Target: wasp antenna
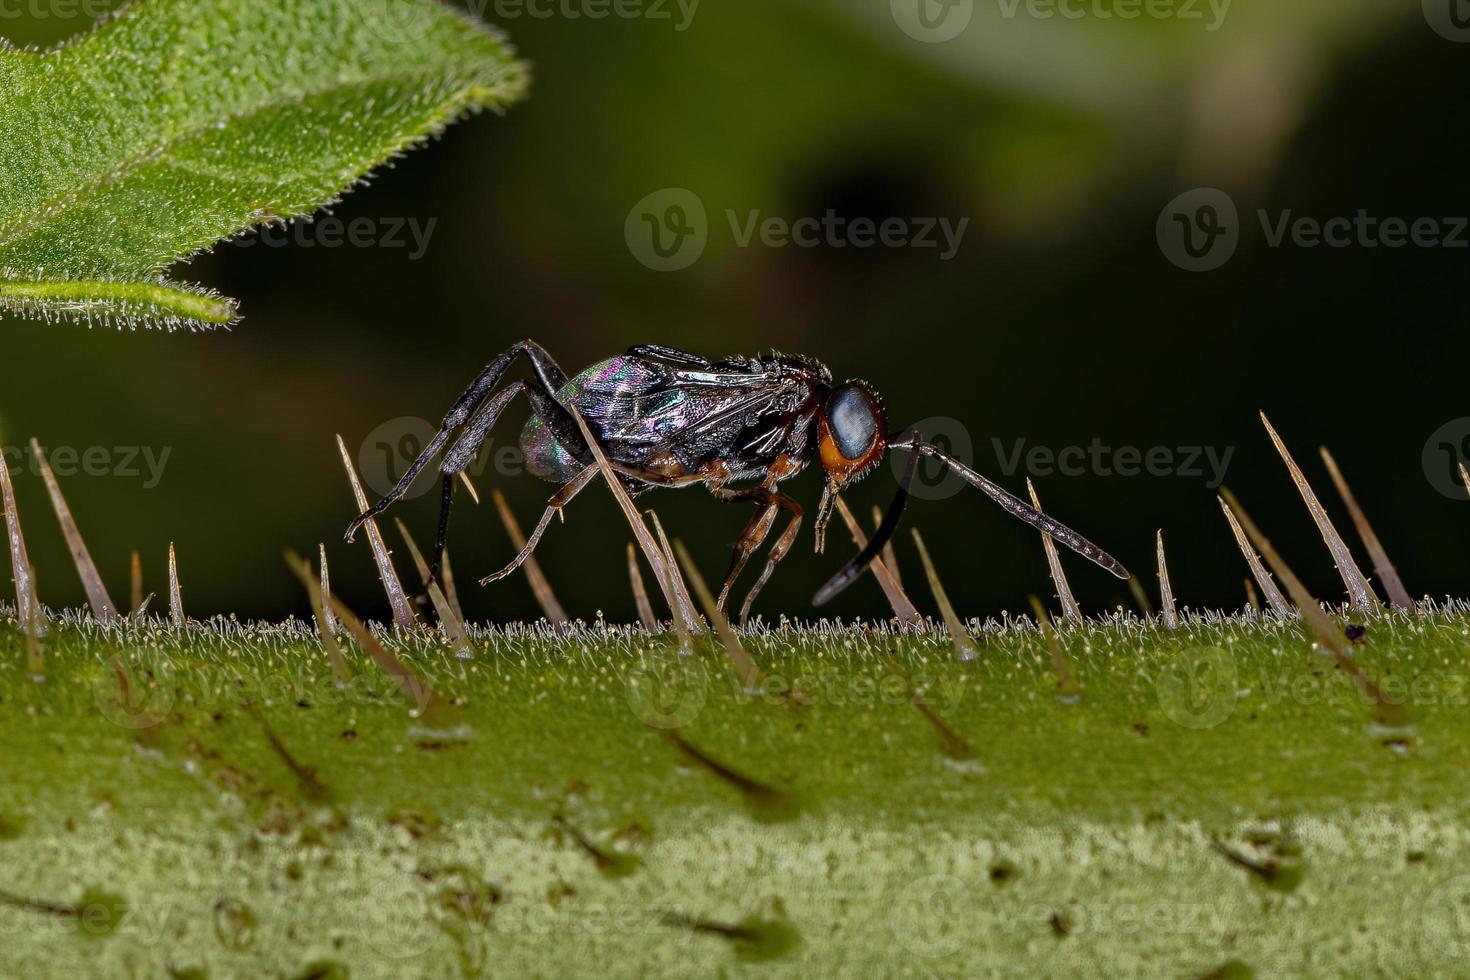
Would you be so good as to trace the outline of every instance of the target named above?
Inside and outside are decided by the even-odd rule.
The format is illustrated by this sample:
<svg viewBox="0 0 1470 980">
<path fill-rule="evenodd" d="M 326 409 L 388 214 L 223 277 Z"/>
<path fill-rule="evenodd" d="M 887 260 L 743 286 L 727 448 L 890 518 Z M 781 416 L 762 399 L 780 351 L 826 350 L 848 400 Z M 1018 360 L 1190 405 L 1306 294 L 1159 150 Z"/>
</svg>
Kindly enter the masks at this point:
<svg viewBox="0 0 1470 980">
<path fill-rule="evenodd" d="M 915 456 L 922 455 L 938 459 L 968 483 L 983 493 L 1014 517 L 1049 535 L 1052 539 L 1091 561 L 1120 579 L 1127 580 L 1131 575 L 1118 560 L 1077 532 L 1027 504 L 998 485 L 947 454 L 935 446 L 921 441 L 914 435 L 905 432 L 890 443 L 891 448 L 911 449 Z"/>
</svg>

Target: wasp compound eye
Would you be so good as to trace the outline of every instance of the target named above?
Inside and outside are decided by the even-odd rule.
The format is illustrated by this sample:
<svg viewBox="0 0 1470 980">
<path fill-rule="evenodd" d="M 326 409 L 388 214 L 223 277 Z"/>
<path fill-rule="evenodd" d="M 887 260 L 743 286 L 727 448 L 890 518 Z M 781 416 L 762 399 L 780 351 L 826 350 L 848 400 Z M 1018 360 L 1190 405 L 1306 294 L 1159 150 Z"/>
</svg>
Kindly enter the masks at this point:
<svg viewBox="0 0 1470 980">
<path fill-rule="evenodd" d="M 870 452 L 879 434 L 879 425 L 873 397 L 860 386 L 849 383 L 835 389 L 829 399 L 826 408 L 828 426 L 837 449 L 845 459 L 852 461 L 860 460 Z"/>
</svg>

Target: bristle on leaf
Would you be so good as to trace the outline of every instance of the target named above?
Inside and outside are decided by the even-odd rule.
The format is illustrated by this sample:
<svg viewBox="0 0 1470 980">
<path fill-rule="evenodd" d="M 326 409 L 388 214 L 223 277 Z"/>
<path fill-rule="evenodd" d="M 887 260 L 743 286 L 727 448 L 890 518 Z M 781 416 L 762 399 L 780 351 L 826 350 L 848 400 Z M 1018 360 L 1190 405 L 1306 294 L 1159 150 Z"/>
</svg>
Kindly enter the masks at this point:
<svg viewBox="0 0 1470 980">
<path fill-rule="evenodd" d="M 455 613 L 437 583 L 431 581 L 431 570 L 402 520 L 395 518 L 395 524 L 425 587 L 440 624 L 444 637 L 456 655 L 467 658 L 472 656 L 464 624 Z"/>
<path fill-rule="evenodd" d="M 174 542 L 169 544 L 168 559 L 169 605 L 171 623 L 176 628 L 183 627 L 185 620 Z"/>
<path fill-rule="evenodd" d="M 718 635 L 744 689 L 751 692 L 759 690 L 763 675 L 741 643 L 737 635 L 719 608 L 716 600 L 682 542 L 677 540 L 673 543 L 675 552 L 705 611 L 707 617 Z"/>
<path fill-rule="evenodd" d="M 1168 572 L 1161 528 L 1156 534 L 1157 561 L 1163 625 L 1166 629 L 1173 630 L 1177 629 L 1179 624 L 1176 607 Z"/>
<path fill-rule="evenodd" d="M 32 438 L 31 443 L 32 453 L 38 464 L 55 512 L 89 602 L 94 618 L 100 622 L 111 623 L 119 619 L 117 609 L 110 598 L 44 453 L 37 440 Z"/>
<path fill-rule="evenodd" d="M 1054 669 L 1058 679 L 1059 695 L 1063 701 L 1071 702 L 1079 699 L 1082 691 L 1071 670 L 1064 651 L 1046 610 L 1038 597 L 1031 595 L 1029 600 L 1038 624 L 1052 657 Z"/>
<path fill-rule="evenodd" d="M 1260 412 L 1260 417 L 1271 439 L 1286 465 L 1289 473 L 1325 542 L 1345 585 L 1351 606 L 1358 612 L 1370 613 L 1378 610 L 1379 604 L 1368 583 L 1308 482 L 1264 412 Z"/>
<path fill-rule="evenodd" d="M 869 569 L 883 591 L 896 617 L 900 622 L 912 625 L 921 623 L 923 618 L 906 594 L 893 570 L 891 559 L 891 549 L 885 549 L 883 557 L 874 557 Z M 836 508 L 847 527 L 860 553 L 868 544 L 868 539 L 840 495 L 835 498 Z"/>
<path fill-rule="evenodd" d="M 1403 705 L 1372 682 L 1348 653 L 1349 642 L 1342 631 L 1305 587 L 1230 492 L 1222 486 L 1221 494 L 1253 543 L 1283 582 L 1320 645 L 1329 651 L 1340 669 L 1350 676 L 1356 685 L 1378 705 L 1380 718 L 1385 724 L 1402 725 L 1407 719 L 1407 713 Z"/>
<path fill-rule="evenodd" d="M 1392 604 L 1399 609 L 1412 610 L 1416 608 L 1405 587 L 1396 569 L 1388 557 L 1384 548 L 1328 449 L 1320 446 L 1320 454 L 1332 480 L 1349 513 L 1369 555 L 1377 575 Z"/>
<path fill-rule="evenodd" d="M 966 627 L 955 611 L 940 581 L 936 568 L 931 559 L 918 529 L 914 527 L 912 534 L 934 597 L 954 646 L 955 659 L 962 661 L 976 660 L 979 655 L 971 641 Z"/>
<path fill-rule="evenodd" d="M 364 525 L 382 584 L 390 604 L 394 624 L 400 628 L 413 629 L 419 625 L 394 566 L 384 540 L 375 520 L 370 518 Z M 339 433 L 336 438 L 341 457 L 359 514 L 364 513 L 369 509 L 368 501 L 345 443 Z"/>
<path fill-rule="evenodd" d="M 331 606 L 337 618 L 363 649 L 413 703 L 413 715 L 426 724 L 446 728 L 457 722 L 458 712 L 448 703 L 439 698 L 429 684 L 382 644 L 358 617 L 335 596 L 330 596 Z M 310 596 L 321 594 L 320 584 L 309 564 L 289 550 L 285 554 L 287 563 Z"/>
<path fill-rule="evenodd" d="M 571 412 L 607 485 L 623 512 L 645 557 L 653 571 L 657 583 L 671 612 L 673 626 L 683 645 L 688 645 L 688 636 L 691 625 L 687 620 L 685 610 L 673 584 L 673 577 L 677 572 L 648 529 L 632 500 L 576 407 L 570 407 Z"/>
<path fill-rule="evenodd" d="M 637 559 L 637 550 L 633 542 L 628 542 L 627 547 L 627 559 L 630 582 L 640 622 L 644 629 L 650 633 L 657 629 L 658 624 L 653 613 L 644 581 Z"/>
<path fill-rule="evenodd" d="M 29 637 L 32 624 L 44 630 L 44 617 L 37 619 L 32 613 L 40 605 L 35 593 L 35 586 L 7 463 L 0 452 L 0 504 L 3 508 L 16 601 L 17 619 Z"/>
<path fill-rule="evenodd" d="M 1291 608 L 1252 547 L 1235 515 L 1223 497 L 1219 497 L 1219 503 L 1240 549 L 1251 572 L 1273 612 L 1282 617 L 1290 617 L 1292 613 Z"/>
<path fill-rule="evenodd" d="M 568 623 L 569 619 L 535 557 L 533 555 L 526 558 L 523 568 L 536 600 L 547 620 L 558 627 Z M 497 489 L 492 492 L 492 498 L 508 536 L 518 552 L 526 546 L 527 541 L 503 494 Z"/>
<path fill-rule="evenodd" d="M 1061 564 L 1059 554 L 1051 535 L 1043 531 L 1041 535 L 1048 566 L 1065 618 L 1072 623 L 1082 623 L 1083 616 L 1076 602 Z M 1033 507 L 1039 512 L 1043 511 L 1033 483 L 1028 476 L 1026 483 Z"/>
</svg>

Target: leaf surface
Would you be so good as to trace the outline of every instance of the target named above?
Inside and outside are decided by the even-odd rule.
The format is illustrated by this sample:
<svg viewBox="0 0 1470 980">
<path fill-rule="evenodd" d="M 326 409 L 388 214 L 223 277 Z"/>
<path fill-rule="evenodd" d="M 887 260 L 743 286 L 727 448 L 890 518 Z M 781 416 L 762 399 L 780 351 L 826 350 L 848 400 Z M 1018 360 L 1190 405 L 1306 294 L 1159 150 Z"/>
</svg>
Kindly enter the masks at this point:
<svg viewBox="0 0 1470 980">
<path fill-rule="evenodd" d="M 45 52 L 0 49 L 0 310 L 123 325 L 204 327 L 231 324 L 238 316 L 235 302 L 210 290 L 164 277 L 168 267 L 226 238 L 269 223 L 300 218 L 333 201 L 372 170 L 472 110 L 506 107 L 524 95 L 528 72 L 499 34 L 431 0 L 144 0 L 76 41 Z"/>
</svg>

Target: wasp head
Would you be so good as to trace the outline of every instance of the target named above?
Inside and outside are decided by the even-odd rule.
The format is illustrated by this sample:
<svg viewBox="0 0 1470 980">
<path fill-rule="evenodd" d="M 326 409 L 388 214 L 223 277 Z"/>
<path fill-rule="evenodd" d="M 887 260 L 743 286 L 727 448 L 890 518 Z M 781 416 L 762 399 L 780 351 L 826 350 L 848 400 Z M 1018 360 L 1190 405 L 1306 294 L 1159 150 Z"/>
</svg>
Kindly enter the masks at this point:
<svg viewBox="0 0 1470 980">
<path fill-rule="evenodd" d="M 869 472 L 882 458 L 887 448 L 886 417 L 878 397 L 865 383 L 849 381 L 833 389 L 818 417 L 818 452 L 827 480 L 816 523 L 817 550 L 823 549 L 826 525 L 837 493 Z"/>
</svg>

